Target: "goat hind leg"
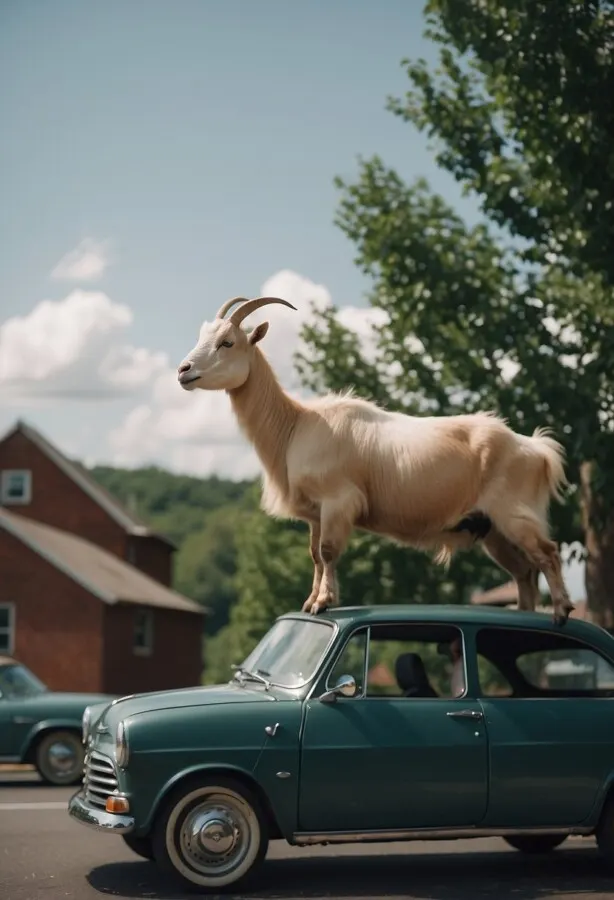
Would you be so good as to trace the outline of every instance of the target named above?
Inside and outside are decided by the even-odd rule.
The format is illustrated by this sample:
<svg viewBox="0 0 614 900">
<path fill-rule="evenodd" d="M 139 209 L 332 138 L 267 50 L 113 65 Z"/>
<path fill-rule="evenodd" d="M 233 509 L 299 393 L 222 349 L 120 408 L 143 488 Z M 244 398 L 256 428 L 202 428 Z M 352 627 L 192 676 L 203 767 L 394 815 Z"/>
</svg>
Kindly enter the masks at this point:
<svg viewBox="0 0 614 900">
<path fill-rule="evenodd" d="M 563 579 L 560 555 L 556 543 L 548 538 L 537 519 L 526 513 L 513 515 L 504 521 L 497 522 L 496 527 L 514 545 L 526 555 L 535 568 L 544 574 L 551 594 L 554 611 L 553 617 L 555 624 L 564 625 L 574 608 Z"/>
<path fill-rule="evenodd" d="M 486 554 L 511 575 L 516 583 L 518 591 L 518 610 L 534 611 L 540 598 L 538 584 L 539 570 L 519 548 L 515 546 L 496 529 L 493 527 L 483 542 L 483 547 Z"/>
<path fill-rule="evenodd" d="M 310 554 L 314 564 L 314 573 L 311 593 L 301 608 L 303 612 L 310 612 L 318 596 L 322 579 L 324 568 L 324 563 L 320 551 L 320 543 L 321 531 L 319 522 L 309 521 L 310 535 Z"/>
</svg>

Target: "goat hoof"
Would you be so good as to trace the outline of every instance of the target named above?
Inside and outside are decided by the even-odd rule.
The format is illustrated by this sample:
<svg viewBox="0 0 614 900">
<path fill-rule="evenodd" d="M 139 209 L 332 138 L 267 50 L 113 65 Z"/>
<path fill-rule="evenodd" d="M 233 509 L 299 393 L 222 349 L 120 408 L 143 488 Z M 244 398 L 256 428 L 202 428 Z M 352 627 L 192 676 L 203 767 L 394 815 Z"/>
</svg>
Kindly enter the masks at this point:
<svg viewBox="0 0 614 900">
<path fill-rule="evenodd" d="M 311 612 L 315 603 L 317 599 L 317 595 L 310 595 L 304 603 L 302 607 L 302 612 Z"/>
<path fill-rule="evenodd" d="M 573 608 L 573 606 L 569 607 L 565 607 L 561 612 L 555 612 L 553 616 L 553 620 L 554 624 L 561 627 L 565 625 Z"/>
<path fill-rule="evenodd" d="M 311 609 L 311 613 L 314 615 L 317 615 L 330 607 L 335 605 L 335 598 L 330 595 L 326 595 L 316 600 Z"/>
</svg>

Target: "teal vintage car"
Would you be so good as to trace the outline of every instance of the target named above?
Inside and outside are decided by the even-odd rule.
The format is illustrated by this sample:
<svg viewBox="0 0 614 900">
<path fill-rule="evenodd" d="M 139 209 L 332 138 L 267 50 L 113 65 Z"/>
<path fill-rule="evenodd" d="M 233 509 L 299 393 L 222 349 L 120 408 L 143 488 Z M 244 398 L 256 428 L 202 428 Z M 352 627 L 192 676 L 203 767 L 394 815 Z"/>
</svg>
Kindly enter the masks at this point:
<svg viewBox="0 0 614 900">
<path fill-rule="evenodd" d="M 467 606 L 400 606 L 340 607 L 316 616 L 296 612 L 280 616 L 227 683 L 125 697 L 85 715 L 87 749 L 83 787 L 69 801 L 69 816 L 104 833 L 119 835 L 134 851 L 204 892 L 243 886 L 265 857 L 270 839 L 284 839 L 292 845 L 499 836 L 524 854 L 552 851 L 570 835 L 594 835 L 605 858 L 614 864 L 614 638 L 597 626 L 571 618 L 564 627 L 554 625 L 549 614 Z"/>
<path fill-rule="evenodd" d="M 10 656 L 0 656 L 0 763 L 33 764 L 44 781 L 55 785 L 72 785 L 81 781 L 83 772 L 84 750 L 81 730 L 83 713 L 89 704 L 103 702 L 106 707 L 114 695 L 60 692 L 52 691 L 26 666 Z"/>
</svg>

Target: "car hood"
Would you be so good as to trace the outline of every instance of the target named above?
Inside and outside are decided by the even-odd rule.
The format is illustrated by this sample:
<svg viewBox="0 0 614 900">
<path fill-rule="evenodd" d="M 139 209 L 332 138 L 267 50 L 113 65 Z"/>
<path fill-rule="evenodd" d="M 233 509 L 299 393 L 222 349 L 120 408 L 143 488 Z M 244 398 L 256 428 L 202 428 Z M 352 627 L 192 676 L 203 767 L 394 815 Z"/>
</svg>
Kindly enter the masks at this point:
<svg viewBox="0 0 614 900">
<path fill-rule="evenodd" d="M 232 703 L 254 703 L 271 702 L 276 699 L 274 693 L 252 684 L 241 686 L 237 682 L 221 685 L 212 685 L 145 693 L 127 696 L 119 699 L 107 706 L 99 722 L 105 726 L 111 719 L 115 721 L 131 716 L 168 709 L 179 708 L 201 707 Z"/>
</svg>

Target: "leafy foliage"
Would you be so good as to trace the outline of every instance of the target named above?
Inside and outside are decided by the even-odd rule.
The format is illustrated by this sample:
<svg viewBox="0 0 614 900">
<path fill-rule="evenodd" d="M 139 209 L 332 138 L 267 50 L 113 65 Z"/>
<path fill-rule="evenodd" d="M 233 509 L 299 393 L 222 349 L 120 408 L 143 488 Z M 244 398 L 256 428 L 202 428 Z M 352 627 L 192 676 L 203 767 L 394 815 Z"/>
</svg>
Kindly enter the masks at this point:
<svg viewBox="0 0 614 900">
<path fill-rule="evenodd" d="M 237 599 L 237 589 L 235 581 L 237 560 L 237 522 L 252 509 L 253 497 L 249 492 L 252 482 L 239 482 L 212 477 L 203 479 L 173 474 L 157 467 L 126 469 L 98 466 L 89 472 L 103 486 L 150 525 L 173 540 L 178 548 L 175 558 L 173 586 L 181 593 L 212 609 L 206 621 L 206 632 L 211 636 L 227 623 L 230 609 Z"/>
</svg>

